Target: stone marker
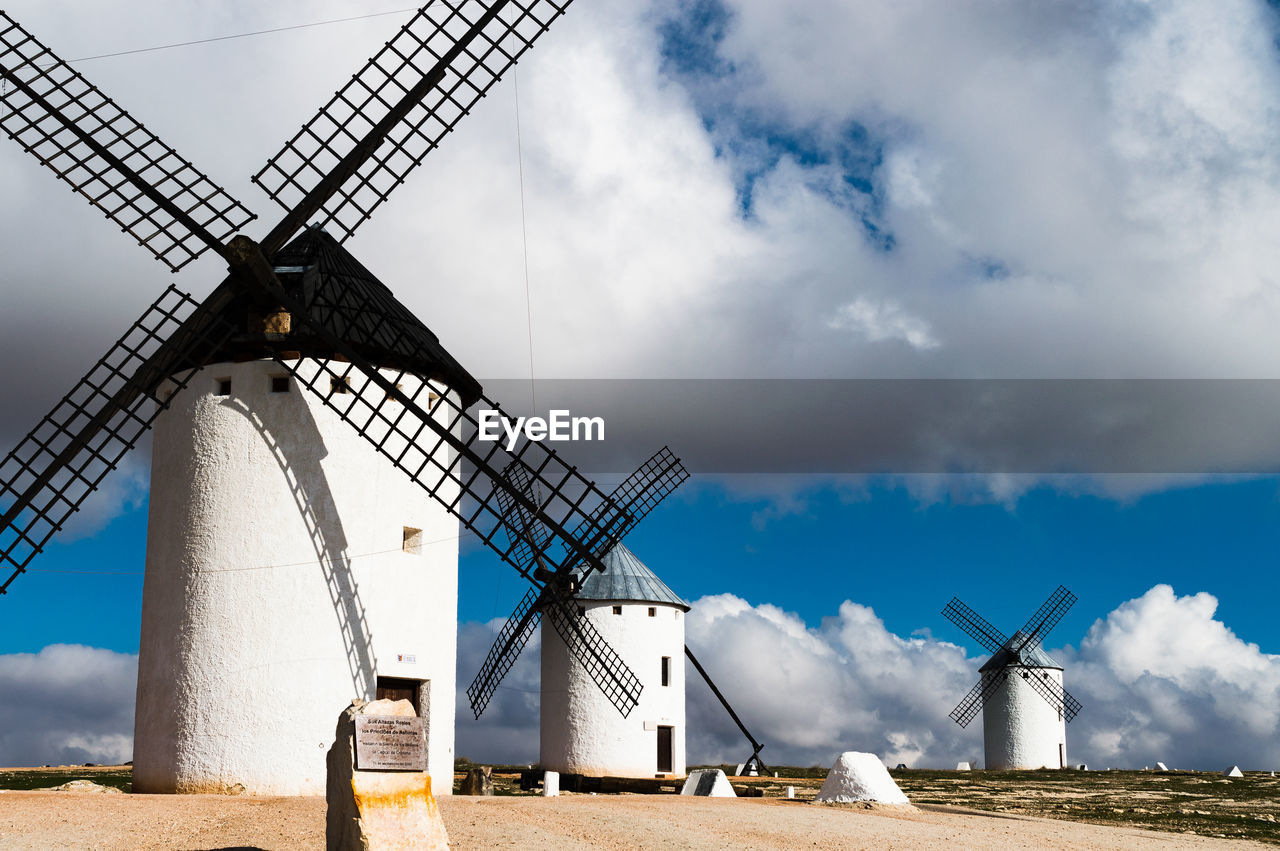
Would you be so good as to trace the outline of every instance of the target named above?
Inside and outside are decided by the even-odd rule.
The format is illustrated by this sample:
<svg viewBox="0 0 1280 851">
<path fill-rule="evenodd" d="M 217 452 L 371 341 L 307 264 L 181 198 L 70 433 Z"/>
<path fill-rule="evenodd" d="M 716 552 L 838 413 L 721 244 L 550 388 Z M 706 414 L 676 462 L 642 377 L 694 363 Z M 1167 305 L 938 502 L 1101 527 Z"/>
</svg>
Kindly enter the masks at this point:
<svg viewBox="0 0 1280 851">
<path fill-rule="evenodd" d="M 408 700 L 383 700 L 366 703 L 357 699 L 339 716 L 334 743 L 327 755 L 327 791 L 326 846 L 329 851 L 346 851 L 408 848 L 448 849 L 447 833 L 431 789 L 431 776 L 427 773 L 426 746 L 421 723 Z"/>
<path fill-rule="evenodd" d="M 909 800 L 901 791 L 880 759 L 875 754 L 851 751 L 842 753 L 829 773 L 815 799 L 815 803 L 843 803 L 870 802 L 886 804 L 909 804 Z"/>
<path fill-rule="evenodd" d="M 1232 778 L 1244 776 L 1238 765 L 1234 765 L 1223 772 L 1223 776 Z"/>
<path fill-rule="evenodd" d="M 546 771 L 544 774 L 543 789 L 543 797 L 552 797 L 559 796 L 560 792 L 559 785 L 559 772 L 553 771 Z"/>
<path fill-rule="evenodd" d="M 462 783 L 460 794 L 475 796 L 493 796 L 492 767 L 484 766 L 470 769 Z"/>
<path fill-rule="evenodd" d="M 681 791 L 680 795 L 691 795 L 713 797 L 738 797 L 733 789 L 723 771 L 719 769 L 700 769 L 690 773 Z"/>
<path fill-rule="evenodd" d="M 786 786 L 786 792 L 785 797 L 788 799 L 794 799 L 795 795 L 794 786 Z"/>
</svg>

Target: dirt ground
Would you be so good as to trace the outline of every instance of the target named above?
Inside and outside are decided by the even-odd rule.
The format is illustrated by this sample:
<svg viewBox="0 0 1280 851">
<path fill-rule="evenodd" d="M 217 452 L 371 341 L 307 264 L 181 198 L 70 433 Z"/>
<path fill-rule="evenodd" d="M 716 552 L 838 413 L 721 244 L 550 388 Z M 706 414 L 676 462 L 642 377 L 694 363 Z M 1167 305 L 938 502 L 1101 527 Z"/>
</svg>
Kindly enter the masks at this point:
<svg viewBox="0 0 1280 851">
<path fill-rule="evenodd" d="M 721 848 L 733 845 L 754 848 L 1032 848 L 1275 848 L 1257 842 L 1029 816 L 924 803 L 918 808 L 825 806 L 773 797 L 729 799 L 686 798 L 668 795 L 569 795 L 548 799 L 535 796 L 504 795 L 490 798 L 442 797 L 440 803 L 454 848 Z M 323 799 L 238 796 L 164 796 L 72 791 L 29 791 L 0 789 L 0 849 L 48 848 L 237 848 L 298 849 L 323 847 L 325 805 Z M 123 769 L 99 769 L 95 772 L 0 772 L 33 784 L 82 776 L 106 781 L 121 776 Z M 791 782 L 800 798 L 811 798 L 816 781 L 797 778 Z"/>
</svg>

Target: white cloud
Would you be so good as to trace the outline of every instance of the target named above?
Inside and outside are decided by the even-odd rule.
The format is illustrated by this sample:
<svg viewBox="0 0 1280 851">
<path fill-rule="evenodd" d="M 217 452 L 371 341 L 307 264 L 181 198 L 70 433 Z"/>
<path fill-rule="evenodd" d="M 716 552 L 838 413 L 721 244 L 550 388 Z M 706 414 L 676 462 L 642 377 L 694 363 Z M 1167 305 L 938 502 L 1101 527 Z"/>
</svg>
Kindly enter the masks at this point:
<svg viewBox="0 0 1280 851">
<path fill-rule="evenodd" d="M 890 764 L 946 767 L 961 759 L 981 759 L 981 720 L 962 731 L 946 715 L 976 681 L 980 658 L 967 658 L 961 648 L 926 636 L 903 638 L 888 631 L 870 608 L 847 601 L 817 628 L 768 604 L 753 606 L 730 594 L 695 600 L 688 621 L 688 641 L 759 740 L 767 743 L 766 759 L 786 764 L 824 763 L 845 748 L 872 751 Z M 1097 765 L 1137 767 L 1160 760 L 1183 767 L 1214 768 L 1233 763 L 1267 769 L 1280 761 L 1280 659 L 1238 639 L 1215 615 L 1217 601 L 1205 592 L 1178 598 L 1169 586 L 1159 585 L 1095 622 L 1077 651 L 1069 647 L 1051 652 L 1066 666 L 1067 687 L 1086 707 L 1068 729 L 1069 758 Z M 742 737 L 709 691 L 691 677 L 688 698 L 691 762 L 738 762 L 747 755 Z"/>
<path fill-rule="evenodd" d="M 781 764 L 826 764 L 842 749 L 873 751 L 889 764 L 948 766 L 962 759 L 982 759 L 981 721 L 962 731 L 946 715 L 975 682 L 982 657 L 967 657 L 962 647 L 932 638 L 926 629 L 906 638 L 888 631 L 873 609 L 848 600 L 816 627 L 771 604 L 752 604 L 729 593 L 697 599 L 687 620 L 687 641 L 758 739 L 766 744 L 765 761 Z M 1065 665 L 1067 687 L 1086 707 L 1068 728 L 1069 758 L 1100 766 L 1135 767 L 1162 761 L 1179 767 L 1212 769 L 1235 763 L 1262 770 L 1280 764 L 1280 657 L 1241 640 L 1216 615 L 1217 599 L 1203 592 L 1180 597 L 1167 585 L 1158 585 L 1095 622 L 1079 645 L 1050 651 Z M 0 655 L 0 765 L 120 761 L 130 758 L 137 656 L 75 645 L 51 645 L 38 653 Z M 501 622 L 461 624 L 459 639 L 456 754 L 479 761 L 519 763 L 537 761 L 539 686 L 537 633 L 479 721 L 472 721 L 465 694 Z M 687 697 L 688 757 L 691 763 L 740 761 L 750 753 L 742 736 L 691 667 Z"/>
<path fill-rule="evenodd" d="M 84 763 L 117 764 L 132 759 L 133 719 L 138 656 L 78 645 L 55 644 L 46 647 L 39 652 L 0 655 L 0 765 L 11 766 Z"/>
<path fill-rule="evenodd" d="M 871 342 L 894 340 L 905 341 L 915 349 L 936 349 L 940 344 L 932 335 L 929 323 L 920 318 L 906 313 L 901 306 L 891 301 L 873 301 L 863 296 L 859 296 L 851 302 L 840 306 L 828 321 L 828 326 L 833 329 L 850 331 L 861 335 Z"/>
</svg>

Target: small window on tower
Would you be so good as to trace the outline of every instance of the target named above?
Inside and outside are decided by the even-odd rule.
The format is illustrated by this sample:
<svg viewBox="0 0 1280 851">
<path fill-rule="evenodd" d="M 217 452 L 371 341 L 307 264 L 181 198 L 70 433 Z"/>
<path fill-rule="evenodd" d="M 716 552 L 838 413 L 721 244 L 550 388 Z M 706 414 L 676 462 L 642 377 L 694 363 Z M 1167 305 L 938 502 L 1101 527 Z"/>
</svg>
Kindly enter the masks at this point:
<svg viewBox="0 0 1280 851">
<path fill-rule="evenodd" d="M 671 657 L 662 656 L 661 659 L 661 685 L 665 687 L 670 685 L 671 666 Z"/>
<path fill-rule="evenodd" d="M 215 395 L 220 396 L 229 396 L 231 393 L 231 378 L 227 377 L 225 378 L 220 378 L 216 380 L 216 386 Z"/>
<path fill-rule="evenodd" d="M 622 605 L 616 605 L 612 607 L 613 615 L 622 615 Z"/>
<path fill-rule="evenodd" d="M 277 375 L 271 377 L 271 381 L 270 392 L 274 394 L 285 393 L 290 392 L 290 381 L 288 375 Z"/>
<path fill-rule="evenodd" d="M 656 617 L 656 607 L 648 607 L 648 617 Z"/>
<path fill-rule="evenodd" d="M 422 530 L 410 527 L 403 527 L 403 552 L 419 556 L 422 552 Z"/>
<path fill-rule="evenodd" d="M 428 396 L 428 400 L 429 406 L 434 406 L 439 399 L 440 399 L 440 395 L 434 392 L 429 392 Z"/>
<path fill-rule="evenodd" d="M 402 384 L 396 383 L 394 388 L 402 393 L 404 389 Z M 386 399 L 390 400 L 395 401 L 395 398 L 389 390 L 386 394 Z"/>
<path fill-rule="evenodd" d="M 331 377 L 331 392 L 334 394 L 350 394 L 351 388 L 349 378 L 345 377 Z"/>
</svg>

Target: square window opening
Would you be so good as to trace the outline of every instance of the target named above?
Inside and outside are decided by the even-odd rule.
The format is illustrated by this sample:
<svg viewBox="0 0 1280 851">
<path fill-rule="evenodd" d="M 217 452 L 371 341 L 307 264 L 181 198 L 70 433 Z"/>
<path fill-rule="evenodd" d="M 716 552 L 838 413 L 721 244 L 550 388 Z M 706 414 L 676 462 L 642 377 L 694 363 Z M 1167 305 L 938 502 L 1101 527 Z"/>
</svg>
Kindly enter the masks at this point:
<svg viewBox="0 0 1280 851">
<path fill-rule="evenodd" d="M 345 377 L 331 377 L 331 394 L 347 394 L 351 393 L 351 387 L 349 378 Z"/>
<path fill-rule="evenodd" d="M 409 527 L 403 527 L 403 552 L 414 555 L 420 555 L 422 551 L 423 542 L 421 529 Z"/>
<path fill-rule="evenodd" d="M 219 396 L 231 396 L 231 377 L 225 377 L 216 379 L 215 386 L 215 391 L 214 395 Z"/>
<path fill-rule="evenodd" d="M 285 393 L 290 392 L 291 386 L 289 377 L 285 375 L 277 375 L 271 377 L 270 392 L 274 394 Z"/>
<path fill-rule="evenodd" d="M 622 605 L 616 605 L 612 607 L 612 611 L 614 615 L 622 615 Z"/>
<path fill-rule="evenodd" d="M 656 607 L 648 607 L 648 617 L 656 617 Z"/>
</svg>

